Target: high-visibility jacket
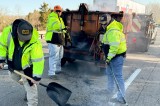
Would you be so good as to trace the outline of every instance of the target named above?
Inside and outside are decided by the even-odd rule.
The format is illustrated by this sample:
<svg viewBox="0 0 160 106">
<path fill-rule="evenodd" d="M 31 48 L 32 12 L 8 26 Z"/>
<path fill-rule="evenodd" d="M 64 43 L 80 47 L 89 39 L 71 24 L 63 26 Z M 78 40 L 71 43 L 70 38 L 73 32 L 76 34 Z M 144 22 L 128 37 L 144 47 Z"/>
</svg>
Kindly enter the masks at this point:
<svg viewBox="0 0 160 106">
<path fill-rule="evenodd" d="M 66 28 L 65 27 L 64 23 L 61 17 L 59 17 L 57 13 L 54 12 L 50 13 L 48 17 L 47 28 L 45 36 L 45 40 L 48 42 L 46 43 L 59 44 L 63 45 L 64 43 L 64 39 L 66 31 L 62 29 Z"/>
<path fill-rule="evenodd" d="M 115 20 L 111 22 L 106 28 L 106 32 L 103 37 L 102 42 L 103 45 L 105 45 L 103 49 L 104 49 L 105 52 L 104 52 L 107 59 L 108 60 L 110 60 L 115 57 L 119 55 L 123 55 L 123 57 L 126 53 L 127 48 L 126 46 L 126 42 L 125 35 L 123 33 L 123 25 L 119 22 L 118 22 Z"/>
<path fill-rule="evenodd" d="M 38 39 L 39 35 L 37 31 L 35 30 L 37 29 L 33 29 L 32 37 L 28 44 L 24 47 L 22 54 L 21 63 L 22 70 L 24 70 L 28 68 L 30 68 L 31 64 L 33 66 L 32 71 L 33 76 L 31 77 L 33 77 L 37 76 L 35 77 L 41 78 L 43 72 L 44 66 L 44 56 L 42 48 L 42 44 L 41 43 Z M 13 57 L 15 45 L 12 37 L 12 27 L 11 25 L 5 28 L 4 29 L 1 36 L 0 37 L 0 62 L 4 62 L 7 58 L 7 60 L 12 62 L 13 61 Z"/>
</svg>

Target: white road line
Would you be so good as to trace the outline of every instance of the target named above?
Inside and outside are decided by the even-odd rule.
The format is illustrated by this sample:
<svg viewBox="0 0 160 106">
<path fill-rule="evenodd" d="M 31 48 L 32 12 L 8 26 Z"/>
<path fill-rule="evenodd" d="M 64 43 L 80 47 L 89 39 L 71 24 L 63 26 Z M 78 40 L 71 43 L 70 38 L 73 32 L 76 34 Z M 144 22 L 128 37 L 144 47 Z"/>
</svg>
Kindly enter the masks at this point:
<svg viewBox="0 0 160 106">
<path fill-rule="evenodd" d="M 136 69 L 132 75 L 126 80 L 125 85 L 125 91 L 128 87 L 137 76 L 141 71 L 141 69 Z"/>
<path fill-rule="evenodd" d="M 125 89 L 126 91 L 129 86 L 137 76 L 141 71 L 141 69 L 136 69 L 132 75 L 125 81 Z M 114 106 L 116 104 L 112 102 L 107 102 L 111 105 Z M 117 94 L 118 92 L 114 94 L 112 98 L 116 98 L 117 96 Z"/>
</svg>

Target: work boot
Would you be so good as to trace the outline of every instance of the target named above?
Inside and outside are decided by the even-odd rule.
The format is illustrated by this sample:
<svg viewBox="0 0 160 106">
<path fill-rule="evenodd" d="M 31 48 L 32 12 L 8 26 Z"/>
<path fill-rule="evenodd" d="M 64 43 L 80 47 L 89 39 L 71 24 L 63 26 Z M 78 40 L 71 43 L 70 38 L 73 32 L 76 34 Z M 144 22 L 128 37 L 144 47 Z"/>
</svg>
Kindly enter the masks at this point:
<svg viewBox="0 0 160 106">
<path fill-rule="evenodd" d="M 58 79 L 57 75 L 49 75 L 49 78 L 54 80 L 58 80 Z"/>
</svg>

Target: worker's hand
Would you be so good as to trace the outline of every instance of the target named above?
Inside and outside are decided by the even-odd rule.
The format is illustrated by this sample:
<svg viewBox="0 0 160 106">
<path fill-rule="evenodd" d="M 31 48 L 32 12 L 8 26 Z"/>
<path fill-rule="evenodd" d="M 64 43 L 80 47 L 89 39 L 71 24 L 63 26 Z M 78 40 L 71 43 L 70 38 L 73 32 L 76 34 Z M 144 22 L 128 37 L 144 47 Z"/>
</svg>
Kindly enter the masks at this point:
<svg viewBox="0 0 160 106">
<path fill-rule="evenodd" d="M 108 59 L 105 61 L 108 66 L 110 62 L 110 61 Z"/>
<path fill-rule="evenodd" d="M 67 30 L 67 28 L 63 28 L 62 30 Z"/>
<path fill-rule="evenodd" d="M 66 40 L 70 43 L 72 43 L 71 39 L 69 38 Z"/>
<path fill-rule="evenodd" d="M 3 69 L 4 67 L 4 63 L 0 63 L 0 69 Z"/>
<path fill-rule="evenodd" d="M 40 81 L 31 80 L 31 81 L 33 84 L 37 84 L 38 85 Z"/>
<path fill-rule="evenodd" d="M 39 78 L 35 76 L 34 75 L 33 80 L 30 81 L 35 84 L 39 84 L 39 83 L 41 79 L 42 78 Z"/>
<path fill-rule="evenodd" d="M 66 30 L 69 30 L 71 28 L 69 26 L 65 26 Z"/>
</svg>

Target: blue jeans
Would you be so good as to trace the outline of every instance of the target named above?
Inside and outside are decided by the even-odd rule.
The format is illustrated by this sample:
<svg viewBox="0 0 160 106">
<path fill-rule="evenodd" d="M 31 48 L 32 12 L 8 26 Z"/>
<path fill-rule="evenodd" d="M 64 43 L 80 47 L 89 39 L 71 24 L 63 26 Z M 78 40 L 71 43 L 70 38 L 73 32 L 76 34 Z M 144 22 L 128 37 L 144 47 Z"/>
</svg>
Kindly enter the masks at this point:
<svg viewBox="0 0 160 106">
<path fill-rule="evenodd" d="M 108 67 L 107 65 L 106 72 L 108 76 L 108 91 L 112 93 L 114 91 L 115 81 L 115 80 L 112 73 L 113 72 L 116 78 L 122 93 L 122 94 L 121 96 L 121 94 L 118 89 L 117 99 L 122 99 L 122 96 L 123 95 L 124 98 L 125 94 L 125 89 L 123 76 L 122 69 L 123 71 L 124 58 L 123 56 L 120 56 L 116 57 L 110 61 L 110 63 Z"/>
<path fill-rule="evenodd" d="M 48 75 L 55 75 L 55 71 L 61 71 L 61 60 L 63 57 L 64 50 L 62 45 L 60 46 L 59 46 L 55 44 L 48 43 L 49 53 L 50 57 L 49 55 L 49 68 Z"/>
</svg>

